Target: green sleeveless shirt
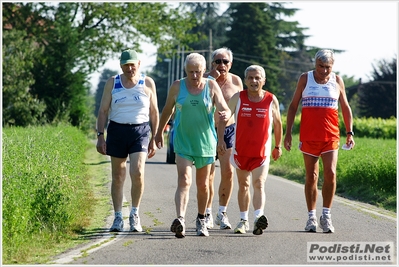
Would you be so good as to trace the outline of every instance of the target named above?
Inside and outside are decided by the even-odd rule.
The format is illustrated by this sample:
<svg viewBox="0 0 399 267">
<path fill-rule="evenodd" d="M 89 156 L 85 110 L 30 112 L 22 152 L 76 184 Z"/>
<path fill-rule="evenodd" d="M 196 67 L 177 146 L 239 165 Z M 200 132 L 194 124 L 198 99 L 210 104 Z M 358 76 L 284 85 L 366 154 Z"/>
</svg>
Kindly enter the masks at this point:
<svg viewBox="0 0 399 267">
<path fill-rule="evenodd" d="M 197 95 L 193 95 L 188 92 L 186 85 L 186 78 L 180 79 L 180 88 L 176 103 L 176 108 L 174 122 L 174 132 L 173 141 L 175 153 L 197 157 L 212 157 L 216 156 L 217 135 L 215 129 L 214 117 L 215 107 L 212 100 L 207 79 L 205 86 L 201 93 Z"/>
</svg>

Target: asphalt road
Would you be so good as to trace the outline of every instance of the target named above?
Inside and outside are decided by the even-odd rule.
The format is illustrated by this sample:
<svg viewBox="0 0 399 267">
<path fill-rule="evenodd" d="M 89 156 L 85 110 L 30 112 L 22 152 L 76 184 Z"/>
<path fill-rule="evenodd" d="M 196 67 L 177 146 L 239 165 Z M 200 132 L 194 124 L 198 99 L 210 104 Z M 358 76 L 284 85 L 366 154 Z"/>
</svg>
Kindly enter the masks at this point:
<svg viewBox="0 0 399 267">
<path fill-rule="evenodd" d="M 356 244 L 363 241 L 370 246 L 379 242 L 392 242 L 394 246 L 392 262 L 382 264 L 396 264 L 397 246 L 397 224 L 396 213 L 388 212 L 375 207 L 341 198 L 335 197 L 332 212 L 335 234 L 323 234 L 319 228 L 317 233 L 308 233 L 304 231 L 307 218 L 307 212 L 302 185 L 270 174 L 266 182 L 266 198 L 265 214 L 269 220 L 269 226 L 261 236 L 252 235 L 253 219 L 252 203 L 249 215 L 250 231 L 245 234 L 234 234 L 232 230 L 211 229 L 209 238 L 196 236 L 195 223 L 197 211 L 195 179 L 191 188 L 186 221 L 186 237 L 178 240 L 170 230 L 170 226 L 176 215 L 174 197 L 177 179 L 176 164 L 166 164 L 166 148 L 159 150 L 154 158 L 147 160 L 144 196 L 140 208 L 141 223 L 146 232 L 140 233 L 129 232 L 128 216 L 130 204 L 125 207 L 123 211 L 125 218 L 125 231 L 117 234 L 109 233 L 108 228 L 112 225 L 113 214 L 112 210 L 105 227 L 97 232 L 88 234 L 86 238 L 91 239 L 90 244 L 78 247 L 59 255 L 51 264 L 104 265 L 292 265 L 317 264 L 309 259 L 308 243 L 324 245 L 320 242 L 330 242 L 335 245 Z M 237 200 L 237 186 L 235 185 L 227 213 L 234 229 L 239 220 L 239 212 Z M 350 265 L 354 264 L 369 265 L 378 264 L 368 259 L 357 263 L 347 262 L 338 262 L 338 264 Z M 125 185 L 125 196 L 127 203 L 130 203 L 130 181 L 127 177 Z M 220 180 L 220 169 L 217 168 L 215 180 L 216 189 Z M 216 196 L 213 203 L 214 217 L 218 207 L 218 197 Z M 317 208 L 319 217 L 322 211 L 320 193 Z M 332 263 L 320 262 L 327 265 Z"/>
</svg>

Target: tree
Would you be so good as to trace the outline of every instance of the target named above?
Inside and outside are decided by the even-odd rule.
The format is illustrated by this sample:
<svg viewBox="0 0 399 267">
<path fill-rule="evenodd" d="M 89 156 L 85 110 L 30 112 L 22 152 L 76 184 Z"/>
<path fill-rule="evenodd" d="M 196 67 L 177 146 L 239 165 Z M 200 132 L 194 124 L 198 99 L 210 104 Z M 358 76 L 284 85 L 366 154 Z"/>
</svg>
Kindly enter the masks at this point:
<svg viewBox="0 0 399 267">
<path fill-rule="evenodd" d="M 103 93 L 105 85 L 107 81 L 110 77 L 118 74 L 118 72 L 117 71 L 106 68 L 102 71 L 100 78 L 99 79 L 99 80 L 95 94 L 95 104 L 94 115 L 96 116 L 98 115 L 98 111 L 100 106 Z"/>
<path fill-rule="evenodd" d="M 42 52 L 32 39 L 27 39 L 25 31 L 4 31 L 3 38 L 2 52 L 3 66 L 2 72 L 3 78 L 2 86 L 3 118 L 2 123 L 3 127 L 12 125 L 23 126 L 34 125 L 43 123 L 45 118 L 43 115 L 46 105 L 41 101 L 35 95 L 31 94 L 31 87 L 34 82 L 33 76 L 31 72 L 35 58 L 39 56 Z"/>
<path fill-rule="evenodd" d="M 377 64 L 377 66 L 373 65 L 373 71 L 371 75 L 373 80 L 367 83 L 362 84 L 358 86 L 357 91 L 359 99 L 359 115 L 363 117 L 370 117 L 386 119 L 392 117 L 396 117 L 397 81 L 397 61 L 396 56 L 389 62 L 386 60 L 380 60 Z"/>
<path fill-rule="evenodd" d="M 197 23 L 188 32 L 189 34 L 196 35 L 197 39 L 190 42 L 185 46 L 183 52 L 181 44 L 176 44 L 176 49 L 179 53 L 178 54 L 170 53 L 163 53 L 158 50 L 158 59 L 157 63 L 153 69 L 149 74 L 154 80 L 157 86 L 157 92 L 159 109 L 162 110 L 167 96 L 167 92 L 170 85 L 168 82 L 170 79 L 180 78 L 183 66 L 181 66 L 181 59 L 189 52 L 195 51 L 201 54 L 206 58 L 209 66 L 212 51 L 216 48 L 220 47 L 226 38 L 225 34 L 225 30 L 228 24 L 229 18 L 225 15 L 219 15 L 218 13 L 220 5 L 216 2 L 185 2 L 180 4 L 182 9 L 189 13 L 194 15 Z M 172 60 L 169 64 L 168 60 Z M 169 80 L 168 75 L 170 75 Z"/>
<path fill-rule="evenodd" d="M 225 44 L 229 46 L 233 51 L 235 56 L 232 72 L 239 74 L 243 78 L 244 69 L 252 64 L 258 64 L 265 68 L 267 80 L 265 88 L 275 94 L 279 98 L 280 102 L 288 105 L 291 99 L 297 79 L 301 73 L 308 70 L 314 66 L 312 60 L 315 48 L 304 46 L 304 40 L 308 37 L 302 33 L 306 28 L 299 27 L 299 23 L 295 21 L 288 21 L 287 18 L 294 15 L 297 9 L 284 8 L 284 3 L 272 2 L 270 3 L 231 3 L 229 9 L 225 12 L 231 14 L 231 22 L 227 33 L 228 39 Z"/>
<path fill-rule="evenodd" d="M 47 104 L 45 112 L 46 118 L 50 123 L 55 121 L 68 119 L 73 125 L 80 125 L 94 112 L 87 105 L 90 87 L 86 78 L 99 67 L 105 63 L 108 58 L 118 56 L 124 48 L 133 48 L 140 52 L 140 42 L 146 41 L 156 44 L 159 50 L 165 52 L 175 49 L 175 39 L 184 44 L 197 38 L 185 32 L 194 24 L 190 13 L 181 13 L 179 9 L 172 8 L 166 3 L 92 2 L 24 3 L 3 3 L 3 25 L 8 25 L 2 30 L 20 30 L 25 31 L 28 38 L 36 37 L 38 47 L 44 51 L 39 60 L 34 60 L 33 76 L 34 82 L 30 93 L 35 95 Z"/>
<path fill-rule="evenodd" d="M 188 45 L 190 49 L 199 51 L 204 55 L 208 62 L 209 67 L 210 66 L 211 54 L 213 50 L 221 47 L 226 40 L 225 30 L 228 26 L 229 21 L 229 17 L 225 14 L 219 15 L 218 12 L 220 8 L 220 4 L 216 2 L 188 2 L 182 4 L 190 9 L 197 19 L 197 23 L 190 31 L 191 33 L 195 33 L 199 35 L 198 41 L 194 42 L 190 42 Z"/>
<path fill-rule="evenodd" d="M 280 59 L 280 54 L 277 50 L 277 43 L 276 34 L 273 28 L 271 12 L 268 12 L 269 8 L 269 4 L 265 3 L 231 3 L 227 11 L 231 17 L 230 30 L 226 32 L 227 40 L 225 45 L 231 48 L 235 56 L 231 71 L 244 79 L 244 70 L 250 65 L 255 64 L 260 65 L 265 68 L 267 80 L 266 85 L 267 89 L 278 96 L 280 92 L 277 78 L 280 72 L 278 66 Z"/>
</svg>

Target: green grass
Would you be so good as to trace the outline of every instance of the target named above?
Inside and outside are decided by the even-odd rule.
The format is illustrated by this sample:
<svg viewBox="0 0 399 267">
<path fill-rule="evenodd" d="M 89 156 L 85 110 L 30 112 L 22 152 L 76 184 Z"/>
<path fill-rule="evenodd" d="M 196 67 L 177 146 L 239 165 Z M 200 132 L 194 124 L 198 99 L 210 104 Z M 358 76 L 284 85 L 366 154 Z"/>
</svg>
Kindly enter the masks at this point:
<svg viewBox="0 0 399 267">
<path fill-rule="evenodd" d="M 350 199 L 353 199 L 378 206 L 396 212 L 396 191 L 397 163 L 396 140 L 390 139 L 355 138 L 356 145 L 355 148 L 349 151 L 339 150 L 337 170 L 337 189 L 336 194 Z M 305 179 L 305 172 L 302 153 L 298 150 L 298 134 L 293 137 L 293 149 L 289 152 L 284 149 L 282 157 L 276 162 L 272 161 L 270 165 L 270 173 L 276 175 L 284 177 L 288 179 L 296 181 L 303 184 Z M 323 182 L 323 170 L 320 158 L 320 169 L 318 185 L 320 187 Z M 345 138 L 341 138 L 341 145 L 345 142 Z"/>
<path fill-rule="evenodd" d="M 55 255 L 88 240 L 84 238 L 87 227 L 99 227 L 104 226 L 104 219 L 109 212 L 109 197 L 104 195 L 106 180 L 108 172 L 104 170 L 102 174 L 96 166 L 89 163 L 99 163 L 98 156 L 102 156 L 95 151 L 95 145 L 89 143 L 87 137 L 75 128 L 68 126 L 47 126 L 31 128 L 11 128 L 3 129 L 3 196 L 2 245 L 3 264 L 37 264 L 49 262 L 49 255 Z"/>
</svg>

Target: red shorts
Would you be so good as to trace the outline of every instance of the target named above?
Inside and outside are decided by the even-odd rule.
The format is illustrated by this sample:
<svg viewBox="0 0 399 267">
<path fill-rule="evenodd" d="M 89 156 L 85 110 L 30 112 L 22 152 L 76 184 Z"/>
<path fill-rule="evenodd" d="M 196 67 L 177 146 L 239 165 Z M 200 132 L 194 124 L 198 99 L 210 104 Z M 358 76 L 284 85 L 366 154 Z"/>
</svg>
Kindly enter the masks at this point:
<svg viewBox="0 0 399 267">
<path fill-rule="evenodd" d="M 232 154 L 231 159 L 231 163 L 234 167 L 239 169 L 242 170 L 251 171 L 268 163 L 270 159 L 271 158 L 265 157 L 245 157 L 234 154 Z"/>
<path fill-rule="evenodd" d="M 315 157 L 319 157 L 321 154 L 337 150 L 339 149 L 339 141 L 305 141 L 299 143 L 299 148 L 302 153 L 310 155 Z"/>
</svg>

